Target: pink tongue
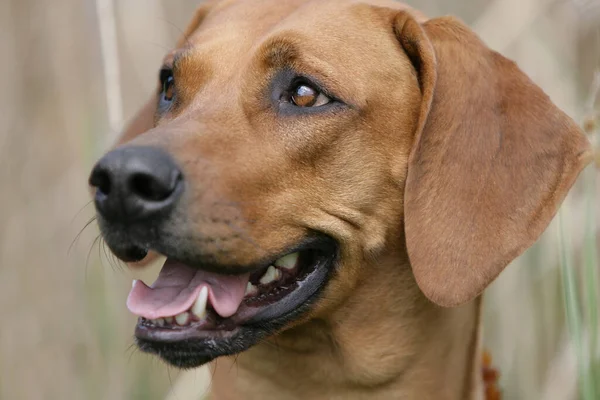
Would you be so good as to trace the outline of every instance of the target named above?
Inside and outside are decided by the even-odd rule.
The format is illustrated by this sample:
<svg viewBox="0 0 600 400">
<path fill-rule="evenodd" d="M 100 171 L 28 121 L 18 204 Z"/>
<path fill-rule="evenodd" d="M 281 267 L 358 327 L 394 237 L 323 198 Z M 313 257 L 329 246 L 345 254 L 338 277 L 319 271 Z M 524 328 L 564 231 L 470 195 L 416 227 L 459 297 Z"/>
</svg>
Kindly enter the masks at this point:
<svg viewBox="0 0 600 400">
<path fill-rule="evenodd" d="M 167 260 L 164 265 L 157 279 L 151 287 L 140 281 L 135 281 L 127 300 L 127 307 L 134 314 L 149 319 L 175 316 L 191 308 L 203 286 L 207 286 L 209 294 L 209 303 L 221 317 L 226 318 L 235 314 L 243 299 L 249 278 L 249 274 L 238 276 L 222 275 L 199 270 L 175 261 Z"/>
</svg>

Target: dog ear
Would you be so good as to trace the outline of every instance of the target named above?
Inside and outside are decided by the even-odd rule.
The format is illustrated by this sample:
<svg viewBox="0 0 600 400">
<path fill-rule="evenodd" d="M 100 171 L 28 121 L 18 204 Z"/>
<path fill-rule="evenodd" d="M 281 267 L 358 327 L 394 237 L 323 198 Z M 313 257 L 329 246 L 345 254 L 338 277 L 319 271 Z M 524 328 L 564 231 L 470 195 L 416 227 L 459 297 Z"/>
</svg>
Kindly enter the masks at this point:
<svg viewBox="0 0 600 400">
<path fill-rule="evenodd" d="M 547 96 L 511 61 L 486 47 L 470 29 L 454 18 L 438 18 L 420 24 L 407 13 L 403 12 L 396 16 L 394 23 L 396 35 L 417 71 L 423 97 L 418 126 L 409 159 L 404 202 L 406 244 L 411 265 L 418 285 L 429 299 L 441 306 L 455 306 L 475 298 L 514 259 L 535 242 L 549 223 L 579 173 L 591 158 L 590 144 L 576 124 L 553 104 Z"/>
</svg>

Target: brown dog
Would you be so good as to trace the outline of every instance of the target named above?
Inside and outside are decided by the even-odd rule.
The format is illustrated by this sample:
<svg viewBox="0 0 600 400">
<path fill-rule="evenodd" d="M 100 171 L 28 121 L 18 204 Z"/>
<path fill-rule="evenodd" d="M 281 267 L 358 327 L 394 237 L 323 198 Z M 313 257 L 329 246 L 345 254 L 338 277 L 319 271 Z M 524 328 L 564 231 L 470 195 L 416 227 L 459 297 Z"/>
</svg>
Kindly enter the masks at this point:
<svg viewBox="0 0 600 400">
<path fill-rule="evenodd" d="M 574 122 L 562 112 L 512 62 L 487 48 L 465 25 L 453 18 L 427 19 L 400 3 L 368 0 L 220 0 L 202 5 L 176 50 L 167 56 L 160 74 L 160 88 L 123 136 L 120 145 L 98 162 L 91 176 L 102 234 L 114 253 L 125 261 L 141 261 L 150 250 L 167 256 L 166 264 L 152 287 L 136 282 L 127 305 L 140 319 L 135 332 L 140 348 L 180 367 L 196 367 L 222 356 L 214 367 L 212 399 L 470 399 L 481 398 L 479 334 L 481 293 L 502 269 L 540 236 L 591 154 L 589 144 Z"/>
</svg>

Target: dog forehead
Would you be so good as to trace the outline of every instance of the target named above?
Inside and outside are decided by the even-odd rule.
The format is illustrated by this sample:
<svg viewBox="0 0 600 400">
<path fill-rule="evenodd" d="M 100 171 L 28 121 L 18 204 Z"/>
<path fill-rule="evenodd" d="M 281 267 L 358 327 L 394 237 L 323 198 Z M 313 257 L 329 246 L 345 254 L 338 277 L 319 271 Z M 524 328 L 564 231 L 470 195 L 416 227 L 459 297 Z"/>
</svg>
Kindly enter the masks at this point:
<svg viewBox="0 0 600 400">
<path fill-rule="evenodd" d="M 363 72 L 372 64 L 379 64 L 391 54 L 385 44 L 386 40 L 393 46 L 393 32 L 385 26 L 393 18 L 388 9 L 410 9 L 402 3 L 384 0 L 222 0 L 211 4 L 205 17 L 199 27 L 185 42 L 186 52 L 185 63 L 191 71 L 197 72 L 199 65 L 203 66 L 202 74 L 192 73 L 187 76 L 207 75 L 210 70 L 213 79 L 231 82 L 256 55 L 258 50 L 264 50 L 267 46 L 278 43 L 277 39 L 290 39 L 300 51 L 328 61 L 337 66 L 349 65 L 348 60 L 361 59 L 361 63 L 353 63 Z M 364 59 L 365 53 L 373 56 Z"/>
<path fill-rule="evenodd" d="M 363 11 L 371 6 L 399 10 L 410 10 L 418 19 L 422 19 L 420 14 L 403 3 L 391 0 L 222 0 L 211 3 L 206 15 L 196 32 L 187 41 L 188 47 L 198 43 L 206 44 L 210 43 L 218 45 L 227 44 L 227 49 L 233 54 L 239 55 L 241 50 L 247 51 L 274 32 L 286 29 L 292 29 L 309 34 L 317 34 L 321 32 L 330 32 L 334 29 L 349 33 L 362 26 L 367 31 L 373 20 L 373 16 Z"/>
<path fill-rule="evenodd" d="M 407 9 L 412 11 L 416 11 L 406 4 L 400 1 L 394 0 L 213 0 L 211 3 L 211 13 L 214 14 L 225 12 L 231 14 L 237 14 L 242 17 L 251 15 L 255 13 L 259 14 L 268 19 L 271 16 L 284 16 L 292 14 L 297 10 L 302 7 L 313 9 L 320 13 L 326 8 L 331 7 L 339 10 L 347 6 L 351 6 L 357 4 L 364 4 L 401 10 Z"/>
<path fill-rule="evenodd" d="M 185 113 L 191 115 L 201 108 L 205 117 L 212 111 L 219 113 L 225 108 L 231 109 L 233 99 L 239 99 L 250 93 L 258 93 L 258 89 L 248 91 L 249 87 L 265 86 L 270 57 L 289 50 L 304 67 L 323 81 L 331 91 L 355 106 L 360 107 L 387 90 L 385 82 L 393 81 L 400 82 L 410 69 L 410 63 L 406 57 L 399 56 L 401 51 L 392 28 L 394 10 L 409 9 L 401 3 L 382 0 L 232 0 L 208 3 L 207 12 L 196 30 L 175 53 L 179 53 L 177 64 L 178 96 L 182 104 L 186 104 Z M 284 61 L 278 66 L 286 66 Z"/>
</svg>

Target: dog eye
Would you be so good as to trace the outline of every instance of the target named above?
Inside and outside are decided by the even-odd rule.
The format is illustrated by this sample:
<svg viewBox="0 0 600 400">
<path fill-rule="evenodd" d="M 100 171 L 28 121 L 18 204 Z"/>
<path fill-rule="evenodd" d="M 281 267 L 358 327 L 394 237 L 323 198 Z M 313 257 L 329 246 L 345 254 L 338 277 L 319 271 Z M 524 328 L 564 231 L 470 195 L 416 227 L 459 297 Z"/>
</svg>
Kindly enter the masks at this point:
<svg viewBox="0 0 600 400">
<path fill-rule="evenodd" d="M 161 92 L 160 97 L 161 102 L 172 102 L 175 94 L 174 85 L 175 82 L 172 70 L 168 69 L 163 69 L 160 73 L 160 79 L 162 87 L 162 91 Z"/>
<path fill-rule="evenodd" d="M 311 107 L 318 107 L 330 103 L 331 99 L 322 93 L 317 89 L 309 84 L 305 83 L 297 83 L 292 89 L 290 96 L 290 101 L 298 107 L 306 108 Z"/>
</svg>

